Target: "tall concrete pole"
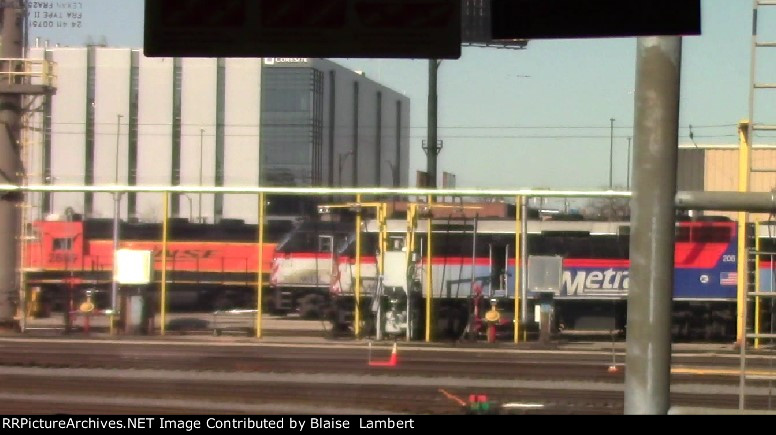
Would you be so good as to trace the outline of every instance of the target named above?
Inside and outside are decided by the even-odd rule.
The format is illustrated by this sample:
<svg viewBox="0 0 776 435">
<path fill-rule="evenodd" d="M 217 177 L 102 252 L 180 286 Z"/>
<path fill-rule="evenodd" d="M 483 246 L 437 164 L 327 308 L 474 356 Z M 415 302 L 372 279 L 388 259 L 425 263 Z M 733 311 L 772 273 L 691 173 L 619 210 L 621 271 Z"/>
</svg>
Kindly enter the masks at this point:
<svg viewBox="0 0 776 435">
<path fill-rule="evenodd" d="M 438 108 L 437 110 L 437 80 L 439 64 L 440 61 L 436 59 L 429 59 L 429 71 L 428 78 L 429 82 L 428 97 L 428 125 L 427 148 L 427 163 L 428 187 L 435 188 L 437 185 L 437 163 L 438 151 L 437 144 L 438 143 L 437 130 L 438 126 L 437 121 Z"/>
<path fill-rule="evenodd" d="M 20 216 L 15 199 L 8 196 L 0 200 L 0 323 L 11 323 L 14 317 L 14 308 L 12 301 L 16 294 L 17 278 L 16 270 L 17 264 L 17 242 Z M 3 93 L 0 97 L 0 123 L 4 128 L 0 129 L 0 177 L 4 182 L 20 185 L 21 158 L 19 141 L 21 129 L 21 94 Z M 18 59 L 22 57 L 23 43 L 22 39 L 23 11 L 13 2 L 9 5 L 5 5 L 2 10 L 2 23 L 0 51 L 0 57 Z M 5 61 L 0 67 L 4 71 L 10 71 L 14 68 Z M 11 75 L 1 78 L 8 86 Z"/>
<path fill-rule="evenodd" d="M 667 414 L 670 405 L 671 313 L 674 267 L 674 200 L 676 194 L 681 43 L 681 37 L 638 37 L 636 75 L 634 152 L 635 162 L 631 220 L 630 263 L 630 287 L 628 296 L 625 392 L 625 414 Z"/>
<path fill-rule="evenodd" d="M 631 179 L 631 142 L 632 138 L 628 136 L 627 141 L 628 139 L 627 159 L 626 163 L 627 167 L 626 182 L 626 191 L 630 191 Z"/>
<path fill-rule="evenodd" d="M 116 278 L 116 272 L 118 265 L 116 261 L 116 253 L 119 248 L 120 232 L 120 219 L 121 193 L 115 192 L 113 196 L 114 203 L 113 218 L 112 249 L 113 251 L 113 267 L 114 271 L 111 283 L 111 306 L 112 314 L 110 318 L 111 326 L 111 331 L 113 331 L 114 322 L 117 320 L 116 315 L 119 309 L 118 302 L 118 294 L 119 284 Z M 120 143 L 120 128 L 122 115 L 117 113 L 116 151 L 115 149 L 115 170 L 114 174 L 115 180 L 115 185 L 119 185 L 119 165 Z"/>
<path fill-rule="evenodd" d="M 609 168 L 609 190 L 613 190 L 613 127 L 615 119 L 610 117 L 610 145 Z"/>
</svg>

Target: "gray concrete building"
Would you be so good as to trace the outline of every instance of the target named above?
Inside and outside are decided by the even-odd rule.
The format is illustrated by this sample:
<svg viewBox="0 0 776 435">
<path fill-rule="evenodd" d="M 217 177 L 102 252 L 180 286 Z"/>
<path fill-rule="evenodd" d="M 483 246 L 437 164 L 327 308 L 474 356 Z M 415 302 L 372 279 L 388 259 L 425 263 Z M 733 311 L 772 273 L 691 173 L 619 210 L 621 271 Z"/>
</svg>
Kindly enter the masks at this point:
<svg viewBox="0 0 776 435">
<path fill-rule="evenodd" d="M 187 58 L 147 58 L 137 49 L 89 46 L 80 48 L 38 47 L 31 49 L 30 58 L 46 58 L 57 63 L 57 95 L 38 100 L 27 133 L 30 148 L 26 156 L 28 179 L 30 184 L 93 185 L 272 186 L 408 186 L 410 99 L 356 72 L 324 59 L 288 58 L 243 59 Z M 256 223 L 257 198 L 238 195 L 172 195 L 170 216 L 210 222 L 230 217 Z M 111 194 L 59 193 L 30 195 L 34 216 L 75 213 L 90 217 L 112 217 L 113 201 Z M 121 203 L 122 218 L 158 221 L 162 214 L 160 194 L 126 194 Z M 271 203 L 270 212 L 294 212 L 299 199 Z"/>
</svg>

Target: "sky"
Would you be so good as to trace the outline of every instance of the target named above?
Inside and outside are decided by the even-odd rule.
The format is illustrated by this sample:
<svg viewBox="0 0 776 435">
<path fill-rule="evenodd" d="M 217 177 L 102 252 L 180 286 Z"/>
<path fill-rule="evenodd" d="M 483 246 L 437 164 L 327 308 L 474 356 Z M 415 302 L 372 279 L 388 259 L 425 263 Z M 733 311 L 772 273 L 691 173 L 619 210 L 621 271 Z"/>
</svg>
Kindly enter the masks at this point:
<svg viewBox="0 0 776 435">
<path fill-rule="evenodd" d="M 636 38 L 531 40 L 525 50 L 465 47 L 459 60 L 444 60 L 439 70 L 439 137 L 445 143 L 439 158 L 439 171 L 455 173 L 458 188 L 517 188 L 596 189 L 609 187 L 610 145 L 613 149 L 614 187 L 626 186 L 628 143 L 632 135 L 636 53 Z M 736 123 L 748 117 L 752 6 L 751 0 L 702 0 L 702 35 L 683 37 L 679 143 L 692 145 L 737 143 Z M 81 46 L 89 42 L 106 42 L 110 47 L 143 47 L 143 0 L 80 0 L 83 15 L 81 28 L 55 29 L 30 28 L 30 42 L 37 37 L 67 46 Z M 406 94 L 411 99 L 410 180 L 414 180 L 415 170 L 425 170 L 426 158 L 420 143 L 426 138 L 428 60 L 332 59 L 352 69 L 363 71 L 368 77 Z M 754 119 L 759 122 L 776 121 L 776 91 L 758 91 Z M 776 82 L 776 48 L 758 52 L 758 80 Z M 776 41 L 776 6 L 760 16 L 761 39 Z M 776 144 L 776 134 L 756 136 L 755 143 Z"/>
</svg>

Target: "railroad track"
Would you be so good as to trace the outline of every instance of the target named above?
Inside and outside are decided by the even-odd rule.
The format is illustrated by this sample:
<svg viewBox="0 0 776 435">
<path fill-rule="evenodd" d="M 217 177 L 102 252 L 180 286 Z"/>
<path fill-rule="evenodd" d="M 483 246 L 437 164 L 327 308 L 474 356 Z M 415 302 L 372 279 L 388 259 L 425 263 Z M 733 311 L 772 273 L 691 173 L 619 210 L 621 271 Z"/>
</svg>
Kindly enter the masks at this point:
<svg viewBox="0 0 776 435">
<path fill-rule="evenodd" d="M 144 369 L 158 369 L 204 371 L 245 371 L 250 372 L 360 374 L 443 376 L 463 377 L 475 379 L 495 379 L 558 380 L 579 379 L 604 383 L 622 383 L 624 372 L 621 367 L 617 373 L 611 374 L 607 370 L 612 360 L 605 354 L 550 354 L 534 355 L 490 353 L 486 352 L 401 351 L 399 366 L 391 369 L 368 367 L 369 352 L 364 348 L 329 349 L 325 347 L 314 348 L 237 347 L 179 346 L 147 346 L 117 343 L 49 344 L 43 346 L 31 343 L 0 343 L 0 365 L 22 367 Z M 673 381 L 679 383 L 688 382 L 735 385 L 739 381 L 734 376 L 707 375 L 700 378 L 692 375 L 673 375 Z M 711 367 L 735 367 L 737 360 L 728 359 L 726 366 L 717 358 L 694 357 L 683 361 L 683 365 L 700 364 Z M 387 359 L 389 349 L 380 347 L 372 350 L 372 360 Z M 768 368 L 768 362 L 764 360 L 749 366 L 755 368 Z"/>
<path fill-rule="evenodd" d="M 312 408 L 331 404 L 334 400 L 339 407 L 364 408 L 390 413 L 431 414 L 465 414 L 468 409 L 444 397 L 438 388 L 335 384 L 246 383 L 242 384 L 186 381 L 168 381 L 141 383 L 131 380 L 74 378 L 62 379 L 53 377 L 43 378 L 19 376 L 15 377 L 1 377 L 5 394 L 21 393 L 45 397 L 53 391 L 68 395 L 72 399 L 79 396 L 99 398 L 109 392 L 118 393 L 125 399 L 133 399 L 137 405 L 102 403 L 96 408 L 76 401 L 61 403 L 48 402 L 45 409 L 49 412 L 68 412 L 72 409 L 98 409 L 105 414 L 126 412 L 169 413 L 192 413 L 192 409 L 142 406 L 146 399 L 195 402 L 266 404 L 285 407 L 288 414 L 298 413 L 300 407 Z M 517 403 L 533 406 L 531 408 L 503 410 L 500 413 L 534 414 L 623 414 L 623 392 L 529 389 L 503 389 L 479 388 L 474 391 L 478 394 L 484 394 L 496 404 Z M 720 395 L 710 396 L 682 394 L 672 394 L 672 405 L 736 409 L 738 397 L 734 395 Z M 767 409 L 767 397 L 753 397 L 748 400 L 750 408 Z M 459 388 L 448 391 L 465 399 L 469 391 Z M 200 405 L 197 413 L 213 412 Z M 251 413 L 238 408 L 228 413 Z M 3 401 L 3 411 L 17 408 L 8 408 Z M 29 412 L 29 406 L 19 406 Z"/>
<path fill-rule="evenodd" d="M 41 343 L 33 341 L 0 341 L 0 367 L 23 370 L 36 368 L 100 370 L 115 374 L 106 378 L 84 376 L 66 379 L 38 374 L 1 375 L 5 393 L 18 394 L 17 401 L 2 401 L 4 410 L 19 406 L 28 411 L 38 403 L 47 403 L 47 409 L 69 412 L 97 408 L 118 413 L 153 408 L 155 413 L 205 413 L 202 409 L 166 403 L 151 407 L 143 405 L 147 398 L 163 398 L 169 401 L 184 400 L 216 401 L 220 403 L 245 403 L 267 406 L 281 404 L 294 413 L 297 406 L 315 407 L 333 402 L 342 407 L 365 407 L 382 412 L 407 413 L 459 414 L 467 410 L 441 394 L 439 387 L 466 399 L 470 393 L 484 394 L 497 403 L 521 402 L 538 406 L 530 409 L 511 409 L 509 413 L 536 414 L 621 414 L 623 410 L 622 371 L 614 374 L 606 373 L 610 356 L 605 353 L 501 353 L 477 349 L 464 352 L 413 349 L 400 352 L 400 366 L 393 368 L 368 367 L 366 348 L 340 347 L 221 346 L 166 344 L 145 345 L 132 343 L 68 342 L 51 341 Z M 450 379 L 479 381 L 520 380 L 551 382 L 582 380 L 599 386 L 586 389 L 511 387 L 457 387 L 448 385 Z M 734 394 L 703 394 L 673 393 L 673 405 L 736 408 L 739 398 Z M 119 392 L 121 397 L 136 400 L 137 404 L 115 403 L 89 404 L 64 401 L 51 408 L 45 396 L 53 391 L 73 395 L 99 396 L 107 391 Z M 184 376 L 186 381 L 160 380 L 145 382 L 121 378 L 126 373 L 135 373 L 151 369 Z M 672 383 L 691 382 L 710 385 L 737 385 L 738 378 L 717 376 L 673 376 Z M 220 373 L 264 374 L 270 378 L 244 383 L 207 381 Z M 321 374 L 332 380 L 309 384 L 272 381 L 274 375 Z M 336 382 L 343 375 L 397 379 L 395 386 L 389 380 L 377 385 Z M 754 396 L 747 401 L 749 407 L 766 410 L 769 400 L 764 396 Z M 691 357 L 683 363 L 715 362 L 717 366 L 725 366 L 718 358 Z M 373 359 L 386 359 L 389 352 L 387 347 L 374 347 Z M 398 384 L 405 377 L 423 378 L 422 385 Z M 36 401 L 26 400 L 24 394 L 36 396 Z M 234 412 L 256 413 L 238 407 Z M 736 362 L 734 358 L 728 358 L 727 366 Z M 767 366 L 768 360 L 764 359 L 758 364 Z"/>
<path fill-rule="evenodd" d="M 445 377 L 475 379 L 566 380 L 575 379 L 613 384 L 622 382 L 622 373 L 608 374 L 606 363 L 593 360 L 572 362 L 559 360 L 551 362 L 537 358 L 512 359 L 486 354 L 463 355 L 452 353 L 439 353 L 405 352 L 400 354 L 400 364 L 396 367 L 369 367 L 367 350 L 334 351 L 323 349 L 283 349 L 283 354 L 275 354 L 273 348 L 226 348 L 214 350 L 197 348 L 139 349 L 134 346 L 122 347 L 114 346 L 98 351 L 90 347 L 75 347 L 68 351 L 27 346 L 23 351 L 12 351 L 0 352 L 0 366 L 18 367 L 74 368 L 131 369 L 157 369 L 185 371 L 287 373 L 316 373 L 360 375 Z M 379 349 L 372 352 L 372 360 L 386 360 L 390 351 L 386 349 Z"/>
</svg>

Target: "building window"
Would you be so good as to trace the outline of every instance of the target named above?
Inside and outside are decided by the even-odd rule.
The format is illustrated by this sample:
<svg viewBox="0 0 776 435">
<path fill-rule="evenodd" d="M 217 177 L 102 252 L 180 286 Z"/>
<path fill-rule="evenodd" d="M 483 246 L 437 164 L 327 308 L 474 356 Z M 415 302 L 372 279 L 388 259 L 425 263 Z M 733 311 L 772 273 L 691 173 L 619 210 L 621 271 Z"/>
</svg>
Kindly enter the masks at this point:
<svg viewBox="0 0 776 435">
<path fill-rule="evenodd" d="M 96 88 L 95 47 L 90 45 L 87 49 L 86 106 L 85 147 L 85 156 L 84 185 L 92 185 L 94 181 L 95 112 Z M 88 217 L 92 215 L 93 211 L 93 192 L 84 192 L 84 214 Z"/>
<path fill-rule="evenodd" d="M 182 66 L 182 62 L 180 58 L 175 58 L 173 62 L 173 97 L 172 130 L 171 165 L 171 185 L 176 186 L 180 184 L 180 178 L 181 172 L 180 168 L 181 162 L 181 137 L 182 83 L 183 73 Z M 177 217 L 180 213 L 180 195 L 174 192 L 171 196 L 171 215 Z"/>
<path fill-rule="evenodd" d="M 216 135 L 215 164 L 215 185 L 220 187 L 224 185 L 225 134 L 225 110 L 226 74 L 225 59 L 219 58 L 217 62 L 216 117 Z M 223 216 L 224 200 L 223 194 L 216 194 L 214 198 L 214 222 L 219 222 Z"/>
<path fill-rule="evenodd" d="M 304 113 L 312 110 L 312 100 L 313 94 L 307 89 L 268 89 L 262 93 L 262 97 L 272 100 L 272 111 L 280 113 L 291 112 L 300 112 Z"/>
<path fill-rule="evenodd" d="M 335 71 L 331 70 L 329 73 L 329 116 L 328 120 L 329 124 L 328 131 L 328 138 L 329 142 L 328 155 L 329 186 L 334 188 L 334 175 L 335 171 L 334 162 L 335 139 L 336 107 L 336 78 Z"/>
<path fill-rule="evenodd" d="M 312 178 L 313 185 L 318 186 L 322 185 L 323 179 L 323 72 L 314 69 L 313 77 L 312 134 L 313 157 Z"/>
<path fill-rule="evenodd" d="M 44 96 L 43 111 L 43 135 L 42 140 L 43 144 L 42 155 L 43 179 L 43 184 L 53 184 L 53 175 L 51 169 L 51 151 L 52 139 L 51 135 L 52 125 L 52 97 L 49 93 Z M 47 192 L 43 192 L 41 200 L 41 218 L 52 212 L 53 193 Z M 49 62 L 53 61 L 53 56 L 51 50 L 46 50 L 43 57 Z"/>
<path fill-rule="evenodd" d="M 131 51 L 131 60 L 130 77 L 129 81 L 130 89 L 128 128 L 128 185 L 137 185 L 137 179 L 138 138 L 139 88 L 139 52 L 135 51 Z M 128 195 L 128 218 L 134 218 L 137 214 L 137 194 L 131 191 Z"/>
<path fill-rule="evenodd" d="M 316 131 L 316 117 L 322 117 L 322 113 L 314 109 L 316 98 L 316 70 L 308 67 L 300 68 L 286 68 L 264 67 L 262 71 L 261 98 L 261 135 L 260 139 L 262 184 L 273 186 L 309 186 L 314 183 L 318 172 L 315 168 L 317 162 L 315 145 L 322 140 L 321 131 Z"/>
<path fill-rule="evenodd" d="M 352 187 L 358 186 L 359 176 L 358 178 L 359 144 L 359 82 L 354 80 L 353 87 L 353 140 L 352 171 Z"/>
<path fill-rule="evenodd" d="M 382 141 L 381 143 L 382 135 L 382 92 L 378 91 L 376 95 L 376 116 L 375 155 L 376 155 L 375 162 L 375 186 L 382 186 L 381 180 L 382 156 Z"/>
<path fill-rule="evenodd" d="M 401 122 L 402 118 L 401 116 L 402 112 L 401 101 L 396 101 L 396 132 L 395 163 L 394 171 L 395 175 L 394 182 L 394 186 L 396 187 L 400 186 L 401 162 L 401 141 L 402 127 Z"/>
</svg>

